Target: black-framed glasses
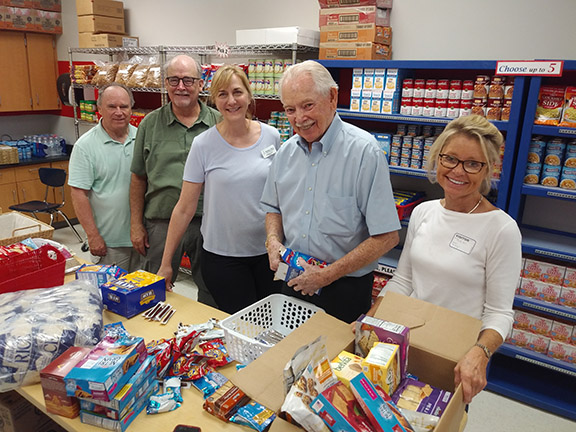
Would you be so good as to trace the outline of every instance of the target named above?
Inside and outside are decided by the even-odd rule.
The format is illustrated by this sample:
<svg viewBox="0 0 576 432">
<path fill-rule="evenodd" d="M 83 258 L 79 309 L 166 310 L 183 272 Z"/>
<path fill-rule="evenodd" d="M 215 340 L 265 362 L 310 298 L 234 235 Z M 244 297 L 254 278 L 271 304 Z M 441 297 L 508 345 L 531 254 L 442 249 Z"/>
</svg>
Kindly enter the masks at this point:
<svg viewBox="0 0 576 432">
<path fill-rule="evenodd" d="M 189 87 L 193 86 L 195 82 L 201 79 L 202 78 L 190 77 L 185 77 L 169 76 L 171 77 L 166 77 L 166 80 L 170 86 L 175 87 L 177 87 L 181 80 L 185 87 Z"/>
<path fill-rule="evenodd" d="M 445 154 L 439 154 L 439 158 L 441 165 L 448 169 L 452 169 L 456 168 L 460 163 L 465 171 L 470 174 L 475 174 L 480 172 L 487 163 L 473 160 L 461 160 L 453 156 Z"/>
</svg>

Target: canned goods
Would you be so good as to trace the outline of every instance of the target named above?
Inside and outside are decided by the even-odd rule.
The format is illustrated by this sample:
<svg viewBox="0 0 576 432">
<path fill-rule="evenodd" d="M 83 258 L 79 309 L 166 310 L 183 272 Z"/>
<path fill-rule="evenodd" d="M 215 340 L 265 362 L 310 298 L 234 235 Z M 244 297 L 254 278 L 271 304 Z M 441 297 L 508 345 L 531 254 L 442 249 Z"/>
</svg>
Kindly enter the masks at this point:
<svg viewBox="0 0 576 432">
<path fill-rule="evenodd" d="M 448 99 L 436 99 L 435 103 L 434 116 L 434 117 L 438 117 L 442 118 L 447 116 L 447 113 Z"/>
<path fill-rule="evenodd" d="M 255 71 L 254 69 L 255 74 L 263 74 L 264 72 L 264 59 L 256 59 L 255 66 Z"/>
<path fill-rule="evenodd" d="M 424 98 L 425 86 L 425 80 L 423 79 L 415 79 L 414 82 L 413 98 Z"/>
<path fill-rule="evenodd" d="M 471 109 L 471 114 L 479 115 L 485 117 L 486 115 L 487 103 L 486 99 L 480 98 L 474 98 Z"/>
<path fill-rule="evenodd" d="M 398 124 L 397 127 L 397 135 L 406 135 L 407 131 L 407 125 L 405 124 Z"/>
<path fill-rule="evenodd" d="M 391 166 L 399 166 L 400 162 L 400 158 L 398 156 L 394 156 L 391 154 L 389 162 L 390 167 Z"/>
<path fill-rule="evenodd" d="M 526 169 L 524 180 L 523 182 L 526 184 L 538 184 L 540 180 L 540 176 L 541 170 L 542 167 L 540 163 L 528 163 Z"/>
<path fill-rule="evenodd" d="M 412 148 L 412 152 L 411 155 L 412 159 L 416 159 L 420 160 L 422 158 L 423 150 L 421 149 Z"/>
<path fill-rule="evenodd" d="M 256 59 L 249 59 L 248 62 L 248 74 L 250 75 L 254 75 L 252 74 L 256 73 Z"/>
<path fill-rule="evenodd" d="M 405 168 L 409 168 L 410 166 L 410 158 L 402 158 L 401 156 L 399 166 Z"/>
<path fill-rule="evenodd" d="M 504 88 L 504 97 L 505 99 L 509 99 L 511 100 L 513 96 L 514 86 L 514 77 L 508 77 L 507 81 Z"/>
<path fill-rule="evenodd" d="M 544 160 L 544 164 L 549 165 L 558 166 L 563 163 L 565 148 L 566 150 L 566 143 L 560 140 L 550 140 L 546 145 Z"/>
<path fill-rule="evenodd" d="M 410 165 L 408 166 L 412 169 L 421 169 L 422 163 L 420 159 L 415 159 L 413 156 L 410 160 Z"/>
<path fill-rule="evenodd" d="M 503 99 L 499 98 L 489 98 L 488 101 L 486 111 L 486 118 L 489 120 L 500 120 L 502 112 L 503 106 Z"/>
<path fill-rule="evenodd" d="M 263 68 L 263 73 L 269 75 L 274 73 L 274 63 L 273 59 L 264 59 Z"/>
<path fill-rule="evenodd" d="M 506 77 L 494 76 L 491 81 L 488 92 L 488 98 L 498 98 L 502 99 L 504 96 L 504 88 L 506 81 Z"/>
<path fill-rule="evenodd" d="M 412 97 L 402 97 L 401 101 L 400 112 L 401 114 L 406 115 L 411 115 L 412 113 L 412 106 L 413 104 Z"/>
<path fill-rule="evenodd" d="M 283 74 L 284 70 L 284 60 L 282 59 L 274 59 L 273 68 L 273 72 L 275 75 L 279 75 Z"/>
<path fill-rule="evenodd" d="M 437 83 L 437 87 L 436 98 L 439 99 L 447 99 L 449 94 L 449 80 L 447 79 L 439 79 Z"/>
<path fill-rule="evenodd" d="M 424 141 L 425 139 L 423 135 L 419 135 L 421 136 L 417 136 L 413 137 L 412 146 L 413 151 L 416 150 L 422 150 L 424 146 Z"/>
<path fill-rule="evenodd" d="M 400 155 L 401 159 L 405 159 L 406 158 L 408 159 L 412 157 L 412 149 L 409 147 L 404 147 L 404 145 L 401 149 Z"/>
<path fill-rule="evenodd" d="M 556 187 L 559 185 L 559 181 L 561 172 L 561 167 L 556 165 L 549 165 L 545 164 L 542 168 L 541 178 L 540 183 L 541 185 L 546 186 Z"/>
<path fill-rule="evenodd" d="M 396 134 L 392 136 L 392 140 L 391 145 L 400 147 L 402 146 L 403 138 L 404 135 L 400 134 Z M 405 130 L 404 133 L 405 135 Z"/>
<path fill-rule="evenodd" d="M 460 117 L 469 115 L 471 114 L 473 101 L 471 100 L 461 100 L 460 104 L 459 115 Z"/>
<path fill-rule="evenodd" d="M 433 117 L 434 115 L 435 103 L 435 99 L 433 98 L 425 98 L 423 102 L 423 106 L 422 115 L 428 117 Z"/>
<path fill-rule="evenodd" d="M 411 124 L 407 126 L 407 128 L 406 135 L 409 136 L 413 137 L 419 135 L 420 135 L 420 125 L 412 124 Z"/>
<path fill-rule="evenodd" d="M 446 117 L 451 118 L 457 118 L 459 114 L 460 103 L 460 99 L 449 99 L 448 102 L 446 114 Z"/>
<path fill-rule="evenodd" d="M 390 156 L 398 157 L 399 159 L 401 152 L 401 147 L 399 146 L 391 146 L 390 149 Z"/>
<path fill-rule="evenodd" d="M 407 135 L 403 137 L 402 142 L 402 146 L 403 150 L 404 148 L 411 149 L 413 145 L 413 138 L 415 137 L 408 135 Z"/>
<path fill-rule="evenodd" d="M 471 80 L 465 80 L 462 85 L 461 100 L 470 100 L 474 98 L 474 82 Z"/>
<path fill-rule="evenodd" d="M 559 186 L 562 188 L 567 189 L 576 190 L 576 167 L 570 166 L 564 166 L 561 174 Z"/>
<path fill-rule="evenodd" d="M 402 99 L 406 98 L 410 98 L 411 99 L 414 95 L 414 80 L 411 78 L 404 79 L 404 80 L 402 84 Z"/>
<path fill-rule="evenodd" d="M 461 98 L 462 94 L 462 80 L 451 80 L 448 95 L 448 99 L 454 100 L 458 100 Z"/>
<path fill-rule="evenodd" d="M 437 80 L 435 79 L 429 79 L 425 81 L 425 84 L 424 99 L 432 99 L 436 98 L 437 88 Z"/>
<path fill-rule="evenodd" d="M 417 97 L 413 98 L 412 111 L 411 115 L 416 116 L 422 116 L 423 114 L 424 100 L 423 98 L 415 98 Z"/>
<path fill-rule="evenodd" d="M 473 96 L 474 99 L 481 98 L 487 98 L 490 84 L 490 77 L 486 75 L 477 75 L 474 83 Z"/>
<path fill-rule="evenodd" d="M 511 99 L 504 99 L 504 102 L 502 110 L 501 119 L 503 121 L 508 121 L 510 117 L 511 107 L 512 103 Z"/>
</svg>

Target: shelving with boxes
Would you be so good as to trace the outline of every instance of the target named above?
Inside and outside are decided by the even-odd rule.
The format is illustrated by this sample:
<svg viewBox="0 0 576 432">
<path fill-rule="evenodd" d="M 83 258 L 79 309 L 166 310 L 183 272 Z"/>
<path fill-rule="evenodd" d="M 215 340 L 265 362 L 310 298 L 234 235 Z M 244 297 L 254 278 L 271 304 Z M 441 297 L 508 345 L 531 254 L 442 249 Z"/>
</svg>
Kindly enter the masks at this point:
<svg viewBox="0 0 576 432">
<path fill-rule="evenodd" d="M 139 43 L 139 38 L 132 36 L 125 35 L 124 8 L 123 1 L 105 0 L 76 0 L 76 7 L 78 18 L 79 46 L 83 48 L 110 47 L 137 47 Z"/>
</svg>

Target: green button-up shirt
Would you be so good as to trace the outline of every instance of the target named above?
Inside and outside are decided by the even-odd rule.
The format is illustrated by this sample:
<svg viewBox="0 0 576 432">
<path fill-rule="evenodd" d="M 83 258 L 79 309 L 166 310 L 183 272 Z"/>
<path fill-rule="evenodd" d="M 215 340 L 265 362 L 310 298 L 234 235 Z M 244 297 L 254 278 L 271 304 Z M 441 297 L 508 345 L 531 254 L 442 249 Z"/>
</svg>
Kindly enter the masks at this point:
<svg viewBox="0 0 576 432">
<path fill-rule="evenodd" d="M 147 176 L 147 188 L 145 196 L 144 218 L 149 219 L 169 219 L 173 209 L 179 199 L 182 183 L 184 166 L 194 138 L 201 133 L 213 126 L 219 121 L 220 115 L 217 111 L 200 102 L 201 110 L 197 120 L 191 127 L 187 127 L 178 120 L 171 109 L 173 104 L 169 103 L 147 115 L 139 125 L 134 146 L 131 172 L 139 176 Z M 197 215 L 202 215 L 202 203 L 199 201 Z"/>
</svg>

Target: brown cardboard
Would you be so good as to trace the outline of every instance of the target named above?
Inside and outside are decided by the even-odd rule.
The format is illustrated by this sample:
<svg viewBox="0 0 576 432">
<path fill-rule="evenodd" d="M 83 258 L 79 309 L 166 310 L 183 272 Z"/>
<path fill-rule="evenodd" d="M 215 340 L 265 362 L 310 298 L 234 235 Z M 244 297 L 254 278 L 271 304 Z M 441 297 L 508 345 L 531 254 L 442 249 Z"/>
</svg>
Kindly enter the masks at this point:
<svg viewBox="0 0 576 432">
<path fill-rule="evenodd" d="M 86 33 L 79 33 L 79 48 L 120 47 L 139 47 L 139 38 L 131 36 L 104 33 L 100 34 Z"/>
<path fill-rule="evenodd" d="M 374 24 L 358 24 L 354 25 L 340 25 L 324 26 L 320 28 L 320 43 L 331 42 L 374 42 L 386 45 L 391 45 L 392 41 L 392 27 L 387 27 L 377 26 Z"/>
<path fill-rule="evenodd" d="M 328 42 L 326 43 L 320 43 L 319 55 L 319 59 L 344 60 L 374 60 L 378 59 L 383 60 L 390 60 L 392 55 L 391 47 L 386 45 L 369 42 Z"/>
<path fill-rule="evenodd" d="M 61 12 L 62 11 L 62 7 L 61 0 L 34 0 L 33 3 L 34 4 L 33 8 L 35 9 L 49 11 L 57 12 Z"/>
<path fill-rule="evenodd" d="M 120 18 L 124 18 L 124 7 L 123 2 L 110 0 L 76 0 L 77 16 L 92 15 L 96 15 Z"/>
<path fill-rule="evenodd" d="M 452 432 L 461 430 L 465 409 L 460 385 L 454 390 L 454 368 L 461 357 L 475 342 L 481 326 L 480 321 L 465 315 L 416 299 L 393 293 L 387 293 L 375 317 L 402 324 L 411 328 L 411 343 L 409 357 L 408 371 L 418 376 L 420 380 L 455 393 L 436 427 L 434 432 Z M 353 351 L 354 338 L 350 325 L 319 311 L 311 318 L 279 343 L 232 377 L 232 382 L 255 400 L 271 409 L 278 411 L 284 400 L 282 374 L 283 368 L 292 357 L 298 348 L 311 342 L 321 335 L 326 335 L 328 355 L 331 359 L 335 357 L 343 350 Z M 296 430 L 291 424 L 277 420 L 273 424 L 271 432 L 288 432 Z"/>
<path fill-rule="evenodd" d="M 95 15 L 78 16 L 78 33 L 105 33 L 124 34 L 125 32 L 124 18 L 115 18 Z"/>
</svg>

